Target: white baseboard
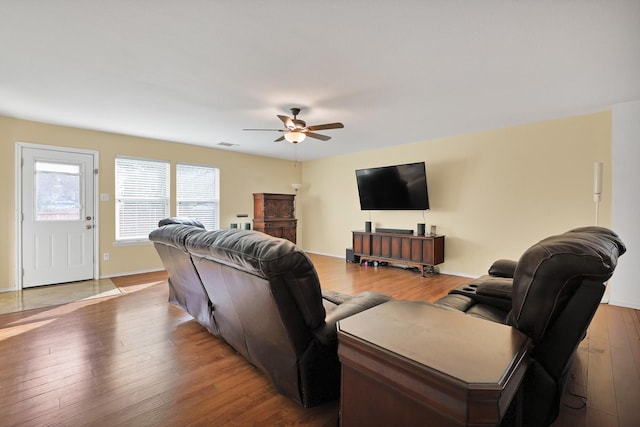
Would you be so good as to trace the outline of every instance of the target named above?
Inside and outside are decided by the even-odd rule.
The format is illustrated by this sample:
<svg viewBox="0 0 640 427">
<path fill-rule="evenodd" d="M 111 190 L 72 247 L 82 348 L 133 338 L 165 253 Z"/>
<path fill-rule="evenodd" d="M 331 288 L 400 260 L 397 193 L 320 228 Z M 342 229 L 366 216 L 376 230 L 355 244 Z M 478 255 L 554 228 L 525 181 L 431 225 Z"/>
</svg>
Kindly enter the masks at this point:
<svg viewBox="0 0 640 427">
<path fill-rule="evenodd" d="M 313 251 L 309 251 L 302 249 L 307 253 L 331 257 L 336 258 L 340 258 L 345 259 L 345 255 L 347 254 L 338 255 L 325 253 Z"/>
<path fill-rule="evenodd" d="M 630 303 L 627 301 L 621 301 L 610 299 L 609 300 L 608 304 L 623 307 L 634 309 L 636 310 L 640 310 L 640 303 Z"/>
<path fill-rule="evenodd" d="M 100 276 L 100 279 L 109 279 L 109 278 L 125 276 L 140 274 L 157 272 L 164 271 L 164 268 L 159 268 L 155 269 L 139 270 L 136 271 L 124 272 L 113 274 Z"/>
</svg>

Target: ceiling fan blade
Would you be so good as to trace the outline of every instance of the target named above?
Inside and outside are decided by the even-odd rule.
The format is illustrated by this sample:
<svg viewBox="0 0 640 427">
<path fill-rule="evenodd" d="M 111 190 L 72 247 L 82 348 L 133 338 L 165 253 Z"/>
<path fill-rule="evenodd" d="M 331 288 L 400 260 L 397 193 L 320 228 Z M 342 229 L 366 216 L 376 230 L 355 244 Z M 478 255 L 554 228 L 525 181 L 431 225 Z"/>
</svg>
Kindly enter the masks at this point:
<svg viewBox="0 0 640 427">
<path fill-rule="evenodd" d="M 279 142 L 285 140 L 284 136 L 282 136 L 274 140 L 274 142 Z"/>
<path fill-rule="evenodd" d="M 331 139 L 331 137 L 329 136 L 319 134 L 311 132 L 305 132 L 306 136 L 311 138 L 318 139 L 323 141 L 327 141 Z"/>
<path fill-rule="evenodd" d="M 281 129 L 271 129 L 253 128 L 246 128 L 241 130 L 246 131 L 276 131 L 283 132 L 283 130 Z"/>
<path fill-rule="evenodd" d="M 277 116 L 284 124 L 286 128 L 291 129 L 295 129 L 295 125 L 291 118 L 287 116 L 281 115 L 277 115 Z"/>
<path fill-rule="evenodd" d="M 319 125 L 309 126 L 306 128 L 313 131 L 318 130 L 336 129 L 340 128 L 344 128 L 344 124 L 337 122 L 339 123 L 332 123 Z"/>
</svg>

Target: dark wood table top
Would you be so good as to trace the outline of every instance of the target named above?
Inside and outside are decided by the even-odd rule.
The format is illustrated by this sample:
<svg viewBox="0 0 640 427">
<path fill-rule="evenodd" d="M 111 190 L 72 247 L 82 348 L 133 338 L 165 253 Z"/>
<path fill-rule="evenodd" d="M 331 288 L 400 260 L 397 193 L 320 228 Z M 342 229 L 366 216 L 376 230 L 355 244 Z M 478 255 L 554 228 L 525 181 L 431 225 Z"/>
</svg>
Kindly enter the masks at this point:
<svg viewBox="0 0 640 427">
<path fill-rule="evenodd" d="M 421 302 L 394 300 L 339 321 L 338 330 L 343 339 L 352 338 L 379 348 L 382 351 L 389 352 L 427 371 L 437 372 L 465 385 L 469 388 L 502 388 L 529 347 L 529 338 L 514 328 Z"/>
</svg>

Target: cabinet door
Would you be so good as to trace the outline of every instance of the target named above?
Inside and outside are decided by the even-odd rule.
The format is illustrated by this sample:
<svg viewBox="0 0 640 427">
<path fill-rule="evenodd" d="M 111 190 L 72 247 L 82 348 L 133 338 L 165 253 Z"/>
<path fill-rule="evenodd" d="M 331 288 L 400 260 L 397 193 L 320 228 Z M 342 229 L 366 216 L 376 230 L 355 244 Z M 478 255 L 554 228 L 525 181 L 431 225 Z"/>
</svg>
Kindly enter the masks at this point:
<svg viewBox="0 0 640 427">
<path fill-rule="evenodd" d="M 411 239 L 411 255 L 410 260 L 413 262 L 422 263 L 424 259 L 423 254 L 423 246 L 426 242 L 422 239 Z"/>
<path fill-rule="evenodd" d="M 394 236 L 390 238 L 390 250 L 389 254 L 384 256 L 391 258 L 400 259 L 404 258 L 403 257 L 403 238 Z"/>
<path fill-rule="evenodd" d="M 414 239 L 411 237 L 405 237 L 401 238 L 401 259 L 408 260 L 412 260 L 412 252 L 411 248 L 412 242 Z"/>
<path fill-rule="evenodd" d="M 383 240 L 383 236 L 378 234 L 373 234 L 375 235 L 371 235 L 371 242 L 370 255 L 375 256 L 382 256 Z"/>
<path fill-rule="evenodd" d="M 371 234 L 365 233 L 353 232 L 353 248 L 354 254 L 359 255 L 371 255 Z"/>
<path fill-rule="evenodd" d="M 274 198 L 270 199 L 266 199 L 264 207 L 264 218 L 267 219 L 294 218 L 294 207 L 293 198 Z"/>
</svg>

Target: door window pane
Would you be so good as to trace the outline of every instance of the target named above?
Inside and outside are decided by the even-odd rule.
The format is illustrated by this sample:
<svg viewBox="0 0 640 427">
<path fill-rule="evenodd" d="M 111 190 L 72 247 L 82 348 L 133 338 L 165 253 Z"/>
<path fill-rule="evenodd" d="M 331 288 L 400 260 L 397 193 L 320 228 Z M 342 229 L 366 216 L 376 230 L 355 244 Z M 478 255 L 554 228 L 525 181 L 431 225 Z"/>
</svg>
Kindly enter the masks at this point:
<svg viewBox="0 0 640 427">
<path fill-rule="evenodd" d="M 34 195 L 35 221 L 76 221 L 81 219 L 81 167 L 77 164 L 70 164 L 35 161 Z"/>
</svg>

